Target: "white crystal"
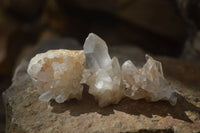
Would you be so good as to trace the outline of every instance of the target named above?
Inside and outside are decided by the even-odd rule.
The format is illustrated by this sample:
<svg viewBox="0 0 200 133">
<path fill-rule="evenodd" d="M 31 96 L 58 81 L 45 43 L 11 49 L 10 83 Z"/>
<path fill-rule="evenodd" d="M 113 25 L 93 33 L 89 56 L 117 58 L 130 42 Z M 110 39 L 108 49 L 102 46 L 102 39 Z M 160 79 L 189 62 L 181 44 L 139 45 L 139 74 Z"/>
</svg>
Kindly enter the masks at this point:
<svg viewBox="0 0 200 133">
<path fill-rule="evenodd" d="M 117 104 L 121 99 L 124 96 L 122 86 L 121 71 L 119 63 L 117 58 L 114 57 L 111 59 L 108 53 L 108 49 L 106 44 L 101 38 L 96 35 L 92 33 L 90 33 L 86 40 L 84 44 L 84 49 L 86 60 L 86 68 L 83 73 L 83 78 L 81 82 L 86 83 L 89 87 L 89 93 L 92 94 L 99 103 L 99 106 L 103 107 L 108 105 L 111 104 Z"/>
<path fill-rule="evenodd" d="M 115 57 L 111 58 L 108 52 L 107 44 L 101 38 L 91 32 L 84 43 L 84 51 L 60 50 L 51 50 L 45 53 L 39 54 L 32 58 L 29 64 L 28 69 L 28 73 L 31 77 L 34 85 L 37 88 L 40 95 L 39 100 L 47 102 L 54 98 L 58 103 L 62 103 L 68 99 L 75 98 L 80 99 L 82 96 L 82 91 L 83 89 L 81 83 L 86 83 L 89 87 L 89 93 L 92 94 L 99 103 L 99 106 L 103 107 L 112 104 L 117 104 L 125 95 L 135 100 L 144 98 L 150 101 L 166 100 L 170 102 L 172 105 L 176 105 L 177 98 L 175 95 L 176 89 L 170 86 L 166 79 L 164 78 L 161 63 L 155 60 L 151 56 L 146 55 L 147 61 L 145 65 L 141 68 L 137 68 L 130 60 L 126 61 L 122 66 L 122 71 L 117 58 Z"/>
<path fill-rule="evenodd" d="M 27 72 L 31 77 L 33 81 L 34 85 L 38 90 L 38 92 L 40 95 L 39 99 L 42 101 L 46 101 L 47 102 L 52 99 L 55 99 L 57 103 L 62 103 L 67 100 L 73 98 L 81 99 L 82 95 L 82 91 L 83 89 L 81 84 L 80 83 L 82 76 L 81 76 L 85 66 L 85 56 L 83 51 L 61 50 L 51 50 L 47 52 L 39 54 L 32 58 L 29 64 Z"/>
<path fill-rule="evenodd" d="M 177 101 L 177 97 L 174 95 L 176 91 L 176 89 L 170 86 L 166 79 L 164 78 L 161 63 L 155 60 L 151 57 L 147 55 L 146 56 L 147 61 L 146 64 L 140 69 L 136 68 L 136 66 L 129 60 L 125 62 L 122 66 L 122 72 L 124 83 L 126 87 L 125 91 L 125 95 L 135 100 L 139 99 L 144 98 L 150 101 L 166 100 L 170 102 L 173 105 L 175 105 Z"/>
</svg>

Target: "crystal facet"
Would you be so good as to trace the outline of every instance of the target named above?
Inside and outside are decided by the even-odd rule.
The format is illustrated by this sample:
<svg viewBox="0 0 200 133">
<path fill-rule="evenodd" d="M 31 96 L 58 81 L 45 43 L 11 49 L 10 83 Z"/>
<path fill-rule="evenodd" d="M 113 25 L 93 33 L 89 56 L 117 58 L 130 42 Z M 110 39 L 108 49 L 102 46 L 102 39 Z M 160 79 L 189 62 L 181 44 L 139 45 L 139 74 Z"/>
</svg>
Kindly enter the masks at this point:
<svg viewBox="0 0 200 133">
<path fill-rule="evenodd" d="M 108 49 L 106 44 L 101 38 L 96 35 L 92 33 L 90 33 L 86 40 L 84 44 L 84 49 L 86 60 L 86 68 L 83 73 L 83 78 L 81 82 L 86 84 L 89 85 L 89 93 L 92 94 L 99 103 L 99 106 L 103 107 L 108 105 L 111 104 L 117 104 L 121 99 L 124 96 L 122 86 L 121 71 L 119 63 L 117 58 L 115 56 L 111 59 L 108 53 Z"/>
<path fill-rule="evenodd" d="M 174 95 L 176 91 L 176 89 L 170 86 L 166 79 L 164 78 L 161 63 L 155 60 L 151 57 L 147 55 L 146 56 L 147 61 L 146 63 L 141 69 L 137 69 L 135 65 L 129 60 L 125 62 L 122 66 L 122 73 L 125 86 L 125 95 L 135 100 L 139 99 L 144 98 L 150 101 L 166 100 L 170 102 L 173 105 L 175 105 L 177 101 L 177 97 Z"/>
<path fill-rule="evenodd" d="M 45 53 L 38 54 L 34 57 L 31 60 L 28 67 L 28 73 L 31 77 L 35 87 L 37 88 L 40 95 L 39 99 L 42 101 L 46 101 L 47 102 L 52 99 L 55 99 L 57 103 L 62 103 L 68 99 L 75 98 L 80 99 L 82 96 L 82 91 L 83 89 L 81 84 L 80 83 L 82 73 L 85 66 L 85 56 L 83 51 L 61 50 L 51 50 Z"/>
</svg>

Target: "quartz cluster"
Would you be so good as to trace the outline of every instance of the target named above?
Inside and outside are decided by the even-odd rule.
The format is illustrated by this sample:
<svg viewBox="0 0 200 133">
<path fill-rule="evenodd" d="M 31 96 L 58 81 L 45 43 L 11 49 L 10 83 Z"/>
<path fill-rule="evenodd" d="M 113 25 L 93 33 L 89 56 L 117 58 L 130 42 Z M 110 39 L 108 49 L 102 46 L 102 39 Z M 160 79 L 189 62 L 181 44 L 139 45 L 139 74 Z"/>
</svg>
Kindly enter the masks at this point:
<svg viewBox="0 0 200 133">
<path fill-rule="evenodd" d="M 90 33 L 84 44 L 84 50 L 86 58 L 86 69 L 84 70 L 83 75 L 82 83 L 86 83 L 89 87 L 89 93 L 93 95 L 98 102 L 99 100 L 99 106 L 103 107 L 112 103 L 117 104 L 123 97 L 124 96 L 122 86 L 121 69 L 117 58 L 115 56 L 111 59 L 108 53 L 108 49 L 106 44 L 105 41 L 100 38 L 96 35 L 92 33 Z"/>
<path fill-rule="evenodd" d="M 135 100 L 143 98 L 147 99 L 149 101 L 168 100 L 172 105 L 176 104 L 177 99 L 175 95 L 176 89 L 170 86 L 166 79 L 164 77 L 161 63 L 155 60 L 151 57 L 148 55 L 146 55 L 147 62 L 145 63 L 143 67 L 139 69 L 129 60 L 125 62 L 122 66 L 122 73 L 125 87 L 124 94 L 129 97 Z"/>
<path fill-rule="evenodd" d="M 69 99 L 74 98 L 81 99 L 82 93 L 83 88 L 81 84 L 87 84 L 89 87 L 89 93 L 95 97 L 98 102 L 100 107 L 106 106 L 110 104 L 117 104 L 122 98 L 126 96 L 131 98 L 135 100 L 144 98 L 145 99 L 151 101 L 165 100 L 169 101 L 172 105 L 176 105 L 177 98 L 175 94 L 176 89 L 170 86 L 166 79 L 164 78 L 161 63 L 155 60 L 151 56 L 146 55 L 147 61 L 142 68 L 138 68 L 129 60 L 124 62 L 121 68 L 117 58 L 115 57 L 111 58 L 108 52 L 107 46 L 104 40 L 91 32 L 84 43 L 84 51 L 60 50 L 53 50 L 37 55 L 30 61 L 28 69 L 28 73 L 31 77 L 36 88 L 37 88 L 40 95 L 39 99 L 42 101 L 48 101 L 51 99 L 55 99 L 59 104 Z"/>
<path fill-rule="evenodd" d="M 83 51 L 61 50 L 51 50 L 44 53 L 38 54 L 34 57 L 31 60 L 28 67 L 28 73 L 31 77 L 34 85 L 38 90 L 38 92 L 40 95 L 39 99 L 42 101 L 48 101 L 52 99 L 55 99 L 57 103 L 62 103 L 67 100 L 73 98 L 81 99 L 83 88 L 79 81 L 83 78 L 81 76 L 85 66 L 85 58 L 84 53 Z"/>
</svg>

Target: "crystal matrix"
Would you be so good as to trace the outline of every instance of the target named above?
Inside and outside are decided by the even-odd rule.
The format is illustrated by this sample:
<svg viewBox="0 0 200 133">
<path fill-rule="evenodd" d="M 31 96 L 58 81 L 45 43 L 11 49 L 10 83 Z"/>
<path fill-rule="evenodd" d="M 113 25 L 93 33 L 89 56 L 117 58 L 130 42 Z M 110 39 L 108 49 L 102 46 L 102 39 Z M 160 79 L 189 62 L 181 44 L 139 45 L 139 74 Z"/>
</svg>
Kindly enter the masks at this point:
<svg viewBox="0 0 200 133">
<path fill-rule="evenodd" d="M 82 96 L 82 89 L 83 89 L 80 83 L 82 72 L 84 68 L 85 64 L 85 58 L 84 53 L 83 51 L 61 50 L 51 50 L 45 53 L 38 54 L 34 57 L 31 60 L 28 67 L 28 73 L 31 77 L 35 87 L 37 88 L 40 95 L 39 99 L 42 101 L 48 101 L 51 99 L 55 99 L 57 103 L 62 103 L 66 100 L 68 99 L 75 98 L 80 99 Z"/>
<path fill-rule="evenodd" d="M 31 77 L 36 88 L 38 88 L 38 92 L 40 95 L 39 99 L 42 101 L 48 101 L 51 99 L 55 99 L 58 103 L 62 103 L 67 100 L 73 98 L 80 99 L 82 96 L 82 91 L 83 89 L 81 83 L 89 85 L 89 92 L 98 102 L 99 106 L 103 107 L 112 104 L 117 104 L 122 98 L 126 96 L 131 98 L 135 100 L 140 99 L 146 99 L 149 101 L 167 100 L 173 105 L 175 105 L 177 100 L 175 93 L 176 89 L 170 86 L 166 79 L 164 78 L 161 63 L 155 60 L 146 54 L 147 62 L 142 68 L 138 68 L 129 60 L 124 63 L 121 68 L 117 58 L 115 57 L 111 58 L 108 52 L 107 46 L 104 40 L 91 32 L 86 39 L 84 45 L 84 51 L 62 50 L 52 50 L 45 53 L 38 54 L 30 61 L 28 69 L 28 73 Z"/>
<path fill-rule="evenodd" d="M 170 86 L 166 79 L 164 78 L 161 63 L 155 60 L 151 57 L 147 55 L 146 56 L 147 61 L 146 63 L 141 69 L 137 69 L 133 63 L 129 60 L 125 62 L 122 66 L 122 73 L 124 81 L 125 87 L 125 95 L 135 100 L 139 99 L 144 98 L 150 101 L 166 100 L 170 102 L 172 105 L 176 105 L 177 97 L 173 94 L 175 94 L 176 89 Z"/>
<path fill-rule="evenodd" d="M 99 103 L 99 106 L 103 107 L 104 106 L 111 104 L 117 104 L 121 99 L 124 96 L 122 86 L 121 71 L 119 63 L 117 58 L 115 56 L 111 59 L 108 53 L 108 49 L 106 43 L 100 38 L 96 35 L 92 33 L 87 37 L 87 38 L 84 44 L 84 50 L 86 58 L 86 68 L 84 71 L 83 76 L 82 83 L 86 83 L 89 87 L 89 93 L 92 94 Z"/>
</svg>

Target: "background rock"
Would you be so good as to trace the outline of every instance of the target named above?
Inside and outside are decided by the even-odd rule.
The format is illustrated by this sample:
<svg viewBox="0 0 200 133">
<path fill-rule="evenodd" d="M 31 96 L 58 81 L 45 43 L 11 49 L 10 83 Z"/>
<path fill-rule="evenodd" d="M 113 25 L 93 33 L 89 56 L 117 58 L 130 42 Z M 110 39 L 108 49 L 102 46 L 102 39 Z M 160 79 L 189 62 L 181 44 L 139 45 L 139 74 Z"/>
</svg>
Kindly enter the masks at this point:
<svg viewBox="0 0 200 133">
<path fill-rule="evenodd" d="M 188 60 L 195 62 L 199 62 L 200 60 L 200 23 L 200 1 L 198 0 L 165 0 L 167 1 L 173 5 L 173 6 L 176 10 L 184 19 L 188 26 L 188 35 L 187 39 L 185 43 L 184 49 L 182 53 L 182 58 Z"/>
<path fill-rule="evenodd" d="M 112 55 L 118 54 L 118 55 L 122 63 L 126 58 L 132 58 L 138 66 L 141 66 L 145 60 L 142 55 L 145 53 L 154 54 L 158 56 L 168 56 L 178 58 L 186 59 L 193 62 L 190 69 L 190 63 L 170 58 L 165 58 L 162 62 L 167 64 L 165 70 L 167 75 L 172 75 L 169 77 L 174 77 L 173 81 L 177 79 L 185 84 L 198 88 L 199 82 L 198 83 L 199 76 L 194 72 L 198 72 L 198 66 L 194 63 L 198 63 L 200 58 L 199 45 L 199 34 L 198 30 L 199 26 L 199 0 L 153 0 L 149 1 L 143 0 L 119 0 L 115 1 L 111 0 L 100 0 L 102 1 L 88 0 L 83 1 L 79 0 L 68 1 L 64 0 L 55 1 L 57 0 L 40 1 L 38 0 L 1 0 L 0 3 L 0 73 L 0 93 L 7 89 L 11 83 L 11 79 L 15 69 L 24 57 L 28 55 L 41 40 L 53 39 L 47 42 L 50 44 L 49 48 L 55 48 L 51 42 L 55 42 L 54 37 L 75 37 L 82 45 L 89 32 L 93 32 L 102 37 L 108 44 Z M 0 130 L 4 131 L 4 118 L 5 119 L 2 98 L 0 95 Z M 175 63 L 178 62 L 182 65 L 177 64 L 174 69 L 173 64 L 169 64 L 169 62 Z M 121 127 L 119 122 L 115 127 Z M 170 1 L 175 6 L 169 5 Z M 141 130 L 142 133 L 147 130 Z M 119 52 L 123 49 L 123 52 Z"/>
<path fill-rule="evenodd" d="M 180 92 L 176 106 L 172 106 L 167 102 L 163 101 L 155 102 L 148 102 L 144 100 L 132 100 L 128 98 L 123 99 L 119 104 L 110 106 L 103 108 L 99 107 L 92 96 L 86 91 L 88 90 L 86 86 L 83 94 L 83 99 L 80 101 L 73 99 L 62 104 L 59 104 L 52 100 L 52 101 L 48 103 L 42 102 L 38 100 L 38 95 L 35 88 L 34 88 L 30 79 L 26 72 L 28 63 L 31 56 L 40 51 L 45 51 L 49 43 L 44 42 L 42 46 L 38 48 L 34 54 L 23 60 L 16 70 L 13 79 L 13 84 L 3 94 L 6 110 L 7 127 L 6 128 L 7 132 L 14 132 L 18 133 L 27 132 L 83 132 L 155 132 L 178 132 L 182 133 L 193 132 L 200 132 L 200 90 L 198 89 L 200 86 L 200 70 L 200 66 L 191 64 L 187 62 L 182 61 L 165 57 L 157 57 L 164 65 L 164 71 L 173 86 L 178 88 Z M 135 49 L 136 54 L 131 55 L 127 50 L 124 51 L 120 48 L 111 48 L 110 54 L 117 56 L 119 55 L 122 61 L 128 55 L 132 59 L 137 60 L 138 64 L 142 64 L 143 60 L 139 58 L 145 53 L 137 48 L 126 48 L 131 50 Z M 61 40 L 53 41 L 50 43 L 62 44 L 56 46 L 59 48 L 70 48 L 69 44 L 75 41 L 68 40 L 67 41 Z M 193 79 L 196 79 L 196 84 L 193 86 L 190 85 L 194 83 Z M 180 65 L 184 69 L 179 69 Z M 51 48 L 55 48 L 54 44 Z M 80 48 L 79 44 L 76 48 Z M 192 75 L 194 76 L 187 76 Z"/>
</svg>

